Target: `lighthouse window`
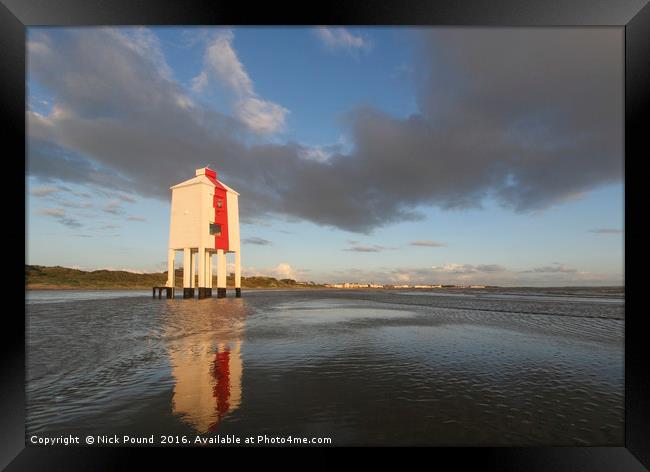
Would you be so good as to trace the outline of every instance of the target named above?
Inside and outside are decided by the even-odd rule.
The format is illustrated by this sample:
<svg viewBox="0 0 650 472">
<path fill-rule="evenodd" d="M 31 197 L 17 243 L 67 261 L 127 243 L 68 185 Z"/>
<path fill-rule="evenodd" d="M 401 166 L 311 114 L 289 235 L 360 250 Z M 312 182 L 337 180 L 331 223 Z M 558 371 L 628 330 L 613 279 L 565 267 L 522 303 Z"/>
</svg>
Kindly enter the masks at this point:
<svg viewBox="0 0 650 472">
<path fill-rule="evenodd" d="M 222 208 L 223 204 L 223 203 L 222 199 L 218 199 L 217 202 L 217 206 L 218 208 Z"/>
<path fill-rule="evenodd" d="M 221 236 L 221 225 L 219 224 L 215 224 L 211 223 L 210 226 L 210 234 L 212 235 Z"/>
</svg>

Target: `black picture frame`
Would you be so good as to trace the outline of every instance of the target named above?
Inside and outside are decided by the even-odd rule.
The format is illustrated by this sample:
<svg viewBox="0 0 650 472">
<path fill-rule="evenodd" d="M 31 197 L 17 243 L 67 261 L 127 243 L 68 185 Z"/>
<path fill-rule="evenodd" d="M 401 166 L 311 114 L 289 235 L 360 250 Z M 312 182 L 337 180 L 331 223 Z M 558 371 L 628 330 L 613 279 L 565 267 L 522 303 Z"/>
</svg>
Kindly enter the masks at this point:
<svg viewBox="0 0 650 472">
<path fill-rule="evenodd" d="M 625 349 L 625 447 L 503 448 L 439 448 L 426 456 L 433 461 L 452 459 L 455 467 L 471 464 L 487 469 L 510 470 L 598 471 L 650 469 L 650 371 L 646 363 L 650 356 L 646 316 L 640 301 L 643 281 L 630 275 L 642 264 L 638 255 L 645 253 L 637 238 L 644 202 L 634 191 L 641 188 L 641 162 L 650 155 L 644 125 L 648 120 L 650 73 L 650 6 L 646 0 L 487 0 L 434 2 L 426 0 L 393 1 L 359 0 L 333 1 L 316 5 L 309 2 L 281 5 L 276 2 L 259 3 L 214 1 L 128 0 L 0 0 L 0 111 L 4 151 L 3 170 L 6 186 L 25 195 L 26 161 L 23 166 L 18 156 L 25 155 L 25 34 L 28 26 L 129 25 L 422 25 L 491 26 L 619 26 L 625 29 Z M 6 308 L 3 312 L 0 415 L 0 465 L 8 470 L 83 470 L 114 469 L 129 464 L 136 450 L 127 448 L 59 447 L 25 447 L 25 325 L 17 310 Z M 2 265 L 7 274 L 13 274 L 3 286 L 8 308 L 11 298 L 19 299 L 21 291 L 18 273 L 24 271 L 25 239 L 16 231 L 10 231 L 4 252 L 13 257 Z M 25 221 L 25 209 L 7 195 L 5 202 L 9 211 L 5 221 Z M 162 453 L 157 447 L 156 457 L 168 458 L 171 448 Z"/>
</svg>

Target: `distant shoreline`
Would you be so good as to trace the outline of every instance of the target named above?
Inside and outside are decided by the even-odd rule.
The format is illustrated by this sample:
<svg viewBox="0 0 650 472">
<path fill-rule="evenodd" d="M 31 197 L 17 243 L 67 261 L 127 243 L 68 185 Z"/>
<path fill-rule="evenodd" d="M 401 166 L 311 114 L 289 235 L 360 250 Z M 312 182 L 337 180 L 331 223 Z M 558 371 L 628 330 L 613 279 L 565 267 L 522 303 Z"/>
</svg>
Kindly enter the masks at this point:
<svg viewBox="0 0 650 472">
<path fill-rule="evenodd" d="M 27 291 L 40 290 L 150 290 L 155 286 L 164 286 L 167 282 L 167 272 L 151 273 L 139 273 L 117 270 L 100 270 L 88 271 L 58 266 L 25 265 L 25 286 Z M 252 288 L 259 289 L 315 289 L 326 288 L 321 284 L 300 282 L 287 278 L 279 280 L 273 277 L 259 276 L 242 277 L 241 276 L 241 285 L 244 290 Z M 183 287 L 183 274 L 181 270 L 175 270 L 175 286 L 179 288 Z M 235 288 L 234 274 L 230 274 L 227 278 L 226 285 Z M 217 278 L 213 276 L 212 285 L 217 287 Z M 195 277 L 195 285 L 199 284 Z"/>
<path fill-rule="evenodd" d="M 584 291 L 605 290 L 610 291 L 609 295 L 625 297 L 625 287 L 617 286 L 563 286 L 545 287 L 517 286 L 507 287 L 503 286 L 483 289 L 472 289 L 464 287 L 428 288 L 370 288 L 366 287 L 344 288 L 317 286 L 287 286 L 285 287 L 242 287 L 243 291 L 249 290 L 264 291 L 306 291 L 310 290 L 327 291 L 400 291 L 409 292 L 416 291 L 436 293 L 462 292 L 479 293 L 493 292 L 522 291 L 556 292 L 563 291 L 580 292 Z M 116 291 L 151 291 L 153 286 L 135 287 L 86 287 L 46 285 L 33 284 L 25 287 L 25 292 L 36 291 Z M 233 286 L 228 286 L 226 290 L 234 290 Z M 179 284 L 175 290 L 183 289 Z M 590 295 L 582 293 L 582 297 Z"/>
<path fill-rule="evenodd" d="M 83 287 L 67 286 L 45 285 L 29 285 L 25 287 L 25 291 L 147 291 L 151 291 L 154 286 L 138 287 Z M 266 290 L 270 291 L 275 290 L 341 290 L 327 287 L 297 286 L 293 287 L 243 287 L 242 290 Z M 234 290 L 235 287 L 227 287 L 227 290 Z M 175 289 L 182 289 L 182 286 L 176 286 Z"/>
<path fill-rule="evenodd" d="M 151 291 L 153 287 L 166 285 L 167 277 L 166 272 L 154 273 L 136 273 L 125 271 L 102 270 L 88 271 L 57 266 L 25 265 L 25 291 Z M 542 291 L 558 293 L 565 292 L 580 293 L 596 291 L 612 295 L 625 296 L 625 286 L 566 286 L 544 287 L 518 286 L 463 286 L 443 285 L 438 287 L 428 286 L 394 286 L 388 285 L 381 287 L 356 286 L 352 283 L 346 287 L 337 287 L 326 284 L 318 284 L 311 282 L 301 282 L 291 279 L 279 279 L 262 276 L 241 277 L 242 290 L 337 290 L 380 291 L 384 290 L 399 291 L 417 291 L 436 293 L 453 292 L 484 293 L 510 291 Z M 176 270 L 175 287 L 180 290 L 183 285 L 182 271 Z M 230 289 L 234 289 L 234 273 L 227 277 L 226 286 Z M 217 279 L 213 277 L 213 287 L 217 287 Z"/>
</svg>

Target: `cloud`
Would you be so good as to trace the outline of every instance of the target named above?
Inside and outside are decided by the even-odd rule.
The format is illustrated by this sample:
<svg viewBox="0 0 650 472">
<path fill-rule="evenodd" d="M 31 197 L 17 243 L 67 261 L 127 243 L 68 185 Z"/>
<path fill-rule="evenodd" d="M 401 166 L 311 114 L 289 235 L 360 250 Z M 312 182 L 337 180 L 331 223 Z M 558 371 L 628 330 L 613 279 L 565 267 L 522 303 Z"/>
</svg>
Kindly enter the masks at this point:
<svg viewBox="0 0 650 472">
<path fill-rule="evenodd" d="M 282 130 L 285 125 L 285 120 L 288 110 L 280 105 L 252 96 L 246 96 L 237 101 L 236 106 L 236 112 L 238 117 L 250 128 L 256 132 L 263 134 L 271 134 Z"/>
<path fill-rule="evenodd" d="M 65 210 L 61 209 L 51 209 L 47 208 L 49 209 L 44 209 L 37 212 L 37 214 L 45 216 L 58 217 L 56 218 L 65 216 Z"/>
<path fill-rule="evenodd" d="M 476 266 L 475 265 L 476 270 L 480 272 L 501 272 L 506 270 L 506 268 L 500 265 L 496 264 L 480 264 Z"/>
<path fill-rule="evenodd" d="M 295 279 L 296 277 L 296 271 L 292 268 L 290 264 L 286 263 L 281 263 L 272 271 L 280 278 L 284 278 Z"/>
<path fill-rule="evenodd" d="M 310 270 L 302 269 L 296 269 L 286 262 L 280 262 L 277 266 L 259 269 L 252 267 L 242 267 L 242 274 L 247 277 L 254 276 L 273 277 L 279 279 L 285 279 L 287 278 L 295 280 L 299 280 L 307 274 Z"/>
<path fill-rule="evenodd" d="M 88 202 L 79 202 L 64 200 L 62 200 L 57 203 L 62 206 L 70 208 L 90 208 L 92 207 L 92 203 Z"/>
<path fill-rule="evenodd" d="M 126 267 L 104 266 L 100 267 L 99 267 L 89 270 L 97 270 L 116 271 L 120 271 L 132 273 L 137 274 L 142 274 L 146 273 L 145 271 L 138 269 L 137 269 Z"/>
<path fill-rule="evenodd" d="M 31 194 L 38 197 L 42 197 L 51 195 L 60 191 L 60 189 L 56 187 L 50 186 L 38 186 L 30 190 L 30 194 Z"/>
<path fill-rule="evenodd" d="M 304 146 L 294 143 L 269 143 L 244 139 L 249 126 L 237 118 L 199 104 L 187 108 L 183 87 L 161 69 L 160 61 L 101 28 L 53 30 L 28 40 L 29 76 L 50 93 L 55 104 L 47 116 L 28 111 L 28 173 L 45 181 L 59 180 L 169 200 L 168 187 L 193 175 L 193 169 L 209 164 L 218 170 L 226 183 L 241 192 L 241 218 L 264 218 L 271 214 L 365 234 L 394 223 L 422 218 L 417 207 L 449 209 L 479 208 L 487 197 L 519 213 L 544 209 L 606 184 L 622 181 L 622 76 L 622 32 L 611 28 L 516 29 L 447 28 L 420 30 L 421 44 L 415 67 L 418 112 L 401 119 L 371 107 L 351 109 L 344 122 L 351 150 L 334 152 L 325 161 L 304 158 Z M 212 66 L 212 54 L 206 53 L 206 75 L 223 77 L 236 96 L 251 97 L 250 79 L 234 54 L 231 32 L 212 43 L 216 52 L 232 50 L 232 54 L 216 54 L 218 66 Z"/>
<path fill-rule="evenodd" d="M 414 241 L 409 244 L 413 246 L 428 247 L 445 247 L 448 245 L 445 243 L 428 240 L 417 240 L 419 241 Z"/>
<path fill-rule="evenodd" d="M 102 212 L 103 211 L 110 214 L 117 215 L 122 214 L 123 210 L 121 206 L 120 205 L 120 201 L 118 200 L 111 200 L 102 208 Z"/>
<path fill-rule="evenodd" d="M 203 70 L 192 81 L 192 89 L 196 92 L 201 92 L 209 85 L 211 77 L 236 96 L 234 106 L 236 116 L 252 130 L 261 134 L 271 134 L 282 130 L 285 126 L 286 116 L 289 112 L 287 109 L 273 102 L 262 99 L 255 93 L 253 82 L 238 57 L 233 45 L 234 34 L 229 30 L 217 32 L 205 50 Z"/>
<path fill-rule="evenodd" d="M 439 266 L 432 266 L 431 269 L 434 273 L 453 274 L 472 274 L 486 272 L 502 272 L 506 270 L 505 267 L 495 264 L 482 264 L 478 265 L 450 263 Z"/>
<path fill-rule="evenodd" d="M 366 245 L 353 244 L 352 246 L 344 249 L 346 251 L 358 252 L 367 253 L 372 252 L 374 253 L 383 251 L 387 249 L 386 247 L 379 245 L 374 245 L 370 246 Z"/>
<path fill-rule="evenodd" d="M 589 232 L 600 234 L 619 234 L 623 233 L 623 230 L 614 228 L 597 228 L 589 230 Z"/>
<path fill-rule="evenodd" d="M 303 159 L 312 160 L 319 162 L 323 162 L 327 161 L 332 154 L 328 150 L 323 147 L 319 146 L 314 146 L 312 147 L 305 147 L 299 151 L 299 154 Z"/>
<path fill-rule="evenodd" d="M 142 222 L 146 221 L 146 218 L 141 216 L 131 215 L 132 216 L 128 216 L 127 219 L 129 221 L 135 221 Z"/>
<path fill-rule="evenodd" d="M 558 263 L 554 263 L 549 266 L 538 267 L 527 270 L 521 272 L 528 273 L 574 273 L 579 272 L 575 269 L 569 268 L 562 264 Z"/>
<path fill-rule="evenodd" d="M 244 238 L 242 241 L 247 244 L 258 245 L 268 245 L 272 244 L 271 241 L 258 237 L 251 237 L 249 238 Z"/>
<path fill-rule="evenodd" d="M 166 79 L 171 79 L 173 74 L 171 69 L 167 63 L 162 50 L 160 41 L 154 32 L 144 27 L 135 27 L 137 28 L 107 29 L 108 34 L 112 34 L 116 40 L 139 55 L 147 57 L 153 63 L 160 75 Z"/>
<path fill-rule="evenodd" d="M 117 198 L 125 202 L 130 203 L 135 203 L 136 201 L 136 199 L 128 195 L 124 194 L 121 194 L 117 195 Z"/>
<path fill-rule="evenodd" d="M 605 275 L 575 270 L 555 270 L 550 272 L 533 270 L 514 270 L 495 264 L 472 264 L 450 263 L 440 266 L 426 267 L 399 267 L 370 269 L 348 268 L 325 274 L 323 280 L 330 282 L 342 282 L 351 281 L 364 283 L 407 284 L 499 285 L 504 286 L 558 286 L 623 285 L 622 275 Z"/>
<path fill-rule="evenodd" d="M 56 208 L 57 209 L 47 208 L 48 209 L 43 209 L 37 212 L 38 215 L 47 216 L 51 217 L 55 219 L 60 223 L 65 226 L 72 228 L 78 228 L 82 226 L 78 220 L 74 218 L 67 217 L 65 210 Z"/>
<path fill-rule="evenodd" d="M 327 48 L 333 51 L 336 50 L 344 50 L 350 52 L 363 51 L 367 51 L 371 49 L 371 42 L 366 38 L 360 35 L 355 35 L 345 28 L 341 27 L 323 27 L 325 26 L 315 28 L 315 34 Z"/>
</svg>

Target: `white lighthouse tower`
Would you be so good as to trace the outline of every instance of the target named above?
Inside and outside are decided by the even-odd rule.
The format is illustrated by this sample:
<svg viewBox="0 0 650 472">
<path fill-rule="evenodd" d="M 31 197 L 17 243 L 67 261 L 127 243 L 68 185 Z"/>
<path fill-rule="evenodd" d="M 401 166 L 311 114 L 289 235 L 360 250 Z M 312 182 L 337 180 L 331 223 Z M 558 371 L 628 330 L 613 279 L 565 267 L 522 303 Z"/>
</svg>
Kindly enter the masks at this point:
<svg viewBox="0 0 650 472">
<path fill-rule="evenodd" d="M 173 292 L 174 282 L 174 260 L 176 251 L 183 251 L 183 298 L 194 298 L 194 289 L 198 287 L 198 298 L 212 297 L 212 255 L 217 254 L 217 296 L 221 298 L 226 296 L 226 254 L 235 253 L 235 282 L 236 296 L 241 297 L 241 276 L 240 233 L 238 203 L 238 193 L 218 180 L 215 171 L 205 167 L 196 170 L 195 177 L 170 187 L 172 192 L 168 260 L 168 276 L 167 285 Z M 195 272 L 198 272 L 198 285 L 195 281 Z"/>
</svg>

